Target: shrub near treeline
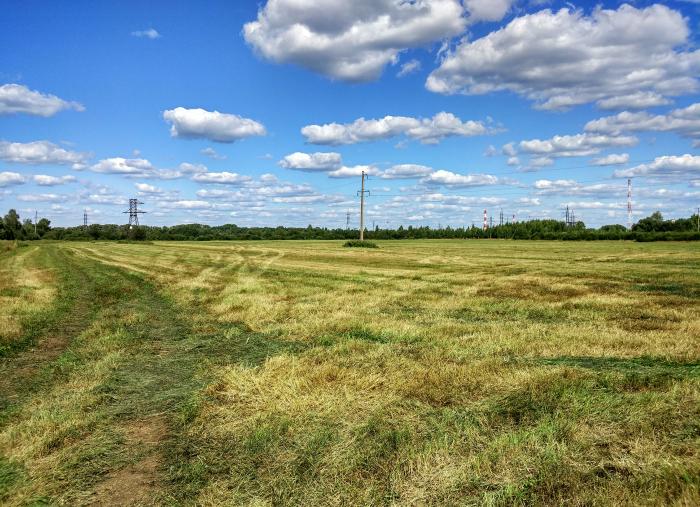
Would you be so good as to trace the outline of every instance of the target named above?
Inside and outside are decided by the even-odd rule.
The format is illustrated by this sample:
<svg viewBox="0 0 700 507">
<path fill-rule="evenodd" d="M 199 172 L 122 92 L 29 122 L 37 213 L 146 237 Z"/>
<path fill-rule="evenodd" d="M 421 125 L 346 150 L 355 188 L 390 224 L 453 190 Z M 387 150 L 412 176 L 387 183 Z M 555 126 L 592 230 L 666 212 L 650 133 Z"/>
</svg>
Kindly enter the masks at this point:
<svg viewBox="0 0 700 507">
<path fill-rule="evenodd" d="M 214 226 L 199 224 L 189 224 L 170 226 L 140 226 L 130 230 L 127 225 L 105 224 L 93 224 L 87 227 L 50 227 L 49 219 L 43 218 L 37 222 L 36 234 L 31 220 L 22 221 L 15 210 L 10 210 L 0 222 L 0 239 L 19 240 L 49 239 L 56 240 L 166 240 L 182 241 L 239 240 L 352 240 L 357 238 L 357 231 L 353 229 L 334 229 L 318 227 L 240 227 L 234 224 Z M 563 222 L 556 220 L 532 220 L 495 226 L 486 230 L 475 226 L 458 228 L 449 227 L 436 229 L 427 226 L 386 229 L 377 228 L 365 232 L 365 239 L 372 240 L 412 239 L 470 239 L 575 240 L 689 241 L 700 240 L 697 214 L 685 219 L 665 220 L 658 211 L 634 224 L 631 231 L 619 224 L 605 225 L 597 229 L 587 228 L 582 221 L 569 226 Z"/>
</svg>

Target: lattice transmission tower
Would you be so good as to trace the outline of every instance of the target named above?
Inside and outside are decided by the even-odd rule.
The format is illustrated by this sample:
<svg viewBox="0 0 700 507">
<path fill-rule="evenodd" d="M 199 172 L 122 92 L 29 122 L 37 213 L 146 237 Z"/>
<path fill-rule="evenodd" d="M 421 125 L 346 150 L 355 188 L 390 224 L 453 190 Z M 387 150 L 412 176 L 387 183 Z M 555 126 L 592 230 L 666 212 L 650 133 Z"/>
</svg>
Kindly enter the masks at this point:
<svg viewBox="0 0 700 507">
<path fill-rule="evenodd" d="M 123 212 L 124 214 L 129 213 L 129 229 L 131 229 L 135 226 L 139 226 L 139 222 L 138 215 L 147 213 L 138 209 L 138 204 L 145 204 L 142 202 L 138 201 L 138 199 L 129 199 L 129 210 Z"/>
</svg>

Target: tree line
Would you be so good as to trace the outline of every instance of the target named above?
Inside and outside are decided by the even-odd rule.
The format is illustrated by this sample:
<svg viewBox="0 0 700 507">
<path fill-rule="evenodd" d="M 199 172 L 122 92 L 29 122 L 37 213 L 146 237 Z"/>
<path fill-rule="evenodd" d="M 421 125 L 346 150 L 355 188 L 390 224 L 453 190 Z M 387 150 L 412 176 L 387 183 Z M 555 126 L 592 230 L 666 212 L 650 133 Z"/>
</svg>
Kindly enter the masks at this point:
<svg viewBox="0 0 700 507">
<path fill-rule="evenodd" d="M 194 240 L 199 241 L 222 240 L 302 240 L 306 239 L 327 240 L 339 240 L 356 239 L 358 232 L 354 229 L 311 227 L 240 227 L 234 224 L 214 226 L 199 224 L 189 224 L 169 226 L 140 226 L 131 228 L 127 225 L 105 224 L 71 227 L 52 227 L 48 219 L 42 218 L 35 224 L 29 219 L 21 220 L 16 210 L 12 209 L 0 220 L 0 239 L 13 240 L 173 240 L 177 241 Z M 541 219 L 496 225 L 485 230 L 479 227 L 443 228 L 432 228 L 428 226 L 401 226 L 396 229 L 382 229 L 378 227 L 365 231 L 365 238 L 378 240 L 387 239 L 481 239 L 485 238 L 557 240 L 625 240 L 648 241 L 679 240 L 700 240 L 700 217 L 693 215 L 689 218 L 666 220 L 659 211 L 640 220 L 629 230 L 620 224 L 606 225 L 599 228 L 587 228 L 583 222 L 568 224 L 562 221 L 550 219 Z"/>
</svg>

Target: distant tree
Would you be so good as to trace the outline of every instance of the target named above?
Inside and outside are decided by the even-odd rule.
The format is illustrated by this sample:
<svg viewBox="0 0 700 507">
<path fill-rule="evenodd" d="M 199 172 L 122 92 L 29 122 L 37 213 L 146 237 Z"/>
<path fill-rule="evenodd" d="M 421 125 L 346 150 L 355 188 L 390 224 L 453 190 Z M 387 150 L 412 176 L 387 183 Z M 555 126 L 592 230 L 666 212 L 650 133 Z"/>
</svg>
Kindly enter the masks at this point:
<svg viewBox="0 0 700 507">
<path fill-rule="evenodd" d="M 664 226 L 664 221 L 663 216 L 660 211 L 656 211 L 649 216 L 638 221 L 633 227 L 633 231 L 644 232 L 654 232 L 663 230 Z"/>
<path fill-rule="evenodd" d="M 599 230 L 603 232 L 615 232 L 619 233 L 624 232 L 627 230 L 625 226 L 618 224 L 613 224 L 611 225 L 605 225 L 601 226 Z"/>
<path fill-rule="evenodd" d="M 25 219 L 22 224 L 21 237 L 23 239 L 39 239 L 38 235 L 35 233 L 34 226 L 33 222 L 29 219 Z"/>
<path fill-rule="evenodd" d="M 37 223 L 37 232 L 40 237 L 44 237 L 50 230 L 51 229 L 50 225 L 51 221 L 45 218 L 41 218 Z"/>
<path fill-rule="evenodd" d="M 3 219 L 5 234 L 6 239 L 19 239 L 21 232 L 22 227 L 19 216 L 15 209 L 10 209 Z"/>
<path fill-rule="evenodd" d="M 131 239 L 138 240 L 142 240 L 146 239 L 146 231 L 144 228 L 139 226 L 135 226 L 131 231 Z"/>
</svg>

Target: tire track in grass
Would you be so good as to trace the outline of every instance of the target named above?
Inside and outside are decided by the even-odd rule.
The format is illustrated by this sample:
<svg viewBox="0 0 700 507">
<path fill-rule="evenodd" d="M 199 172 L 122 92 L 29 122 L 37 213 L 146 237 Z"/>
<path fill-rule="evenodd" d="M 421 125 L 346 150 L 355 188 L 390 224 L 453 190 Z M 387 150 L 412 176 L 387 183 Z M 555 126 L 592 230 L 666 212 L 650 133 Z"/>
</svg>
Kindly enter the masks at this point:
<svg viewBox="0 0 700 507">
<path fill-rule="evenodd" d="M 0 423 L 17 403 L 41 386 L 41 370 L 63 353 L 75 337 L 88 327 L 94 318 L 97 310 L 94 297 L 95 283 L 88 275 L 84 267 L 71 261 L 65 252 L 53 247 L 44 247 L 41 252 L 46 257 L 42 260 L 55 272 L 58 279 L 58 291 L 52 308 L 36 316 L 24 324 L 25 332 L 16 342 L 13 348 L 5 351 L 5 356 L 0 364 Z"/>
<path fill-rule="evenodd" d="M 138 457 L 128 464 L 112 468 L 95 487 L 87 503 L 98 505 L 170 504 L 181 495 L 180 488 L 192 486 L 180 483 L 180 471 L 197 465 L 196 455 L 186 441 L 187 420 L 197 411 L 197 396 L 211 378 L 211 365 L 230 363 L 258 364 L 271 355 L 288 352 L 299 352 L 299 344 L 276 340 L 233 325 L 224 325 L 196 332 L 189 325 L 191 316 L 180 308 L 141 273 L 131 272 L 123 268 L 88 259 L 92 263 L 118 276 L 121 284 L 120 291 L 124 296 L 118 303 L 122 321 L 130 321 L 126 326 L 133 347 L 128 359 L 117 368 L 102 389 L 102 395 L 111 401 L 108 411 L 125 435 L 123 447 Z"/>
<path fill-rule="evenodd" d="M 81 505 L 167 505 L 186 495 L 193 485 L 181 482 L 197 462 L 196 450 L 186 440 L 187 421 L 198 411 L 197 397 L 211 377 L 211 365 L 231 363 L 258 364 L 270 355 L 299 352 L 297 344 L 285 342 L 228 324 L 195 332 L 189 327 L 190 317 L 143 275 L 90 258 L 76 247 L 61 244 L 41 246 L 47 249 L 43 262 L 57 268 L 60 284 L 57 304 L 61 306 L 33 342 L 36 346 L 10 357 L 2 367 L 2 376 L 15 378 L 1 387 L 3 393 L 16 393 L 4 410 L 0 407 L 0 432 L 21 434 L 30 447 L 42 446 L 40 451 L 25 451 L 15 439 L 4 440 L 0 462 L 0 502 L 15 505 L 34 503 Z M 74 385 L 84 386 L 77 397 L 70 394 Z M 46 441 L 46 430 L 58 435 Z M 75 421 L 67 427 L 61 425 L 64 420 Z M 21 427 L 38 429 L 22 433 Z M 5 479 L 3 472 L 13 472 Z"/>
</svg>

